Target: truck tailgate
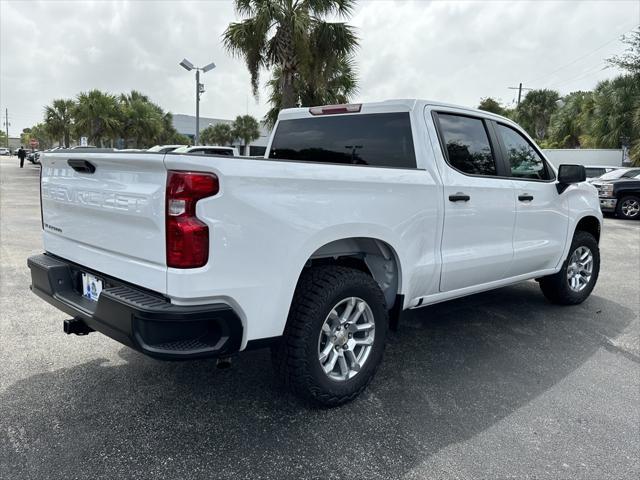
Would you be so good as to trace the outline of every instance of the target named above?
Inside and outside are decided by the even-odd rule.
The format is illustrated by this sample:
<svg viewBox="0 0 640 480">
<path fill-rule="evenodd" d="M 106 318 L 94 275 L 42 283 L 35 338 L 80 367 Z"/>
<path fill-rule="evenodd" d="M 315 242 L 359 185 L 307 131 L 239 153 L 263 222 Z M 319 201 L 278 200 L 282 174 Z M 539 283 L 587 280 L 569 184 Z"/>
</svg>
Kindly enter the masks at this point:
<svg viewBox="0 0 640 480">
<path fill-rule="evenodd" d="M 42 177 L 41 181 L 44 245 L 46 251 L 86 267 L 162 293 L 166 292 L 165 200 L 166 172 L 162 154 L 147 153 L 62 153 L 44 154 L 42 161 Z"/>
</svg>

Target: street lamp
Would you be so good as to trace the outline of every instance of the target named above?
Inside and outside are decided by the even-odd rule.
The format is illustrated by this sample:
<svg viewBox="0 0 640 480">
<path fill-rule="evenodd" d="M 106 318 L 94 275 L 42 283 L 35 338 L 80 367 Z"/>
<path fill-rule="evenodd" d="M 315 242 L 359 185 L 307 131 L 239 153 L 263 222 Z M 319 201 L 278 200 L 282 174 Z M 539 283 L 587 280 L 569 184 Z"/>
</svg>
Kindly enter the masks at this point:
<svg viewBox="0 0 640 480">
<path fill-rule="evenodd" d="M 178 64 L 188 71 L 196 69 L 196 127 L 195 134 L 194 145 L 199 145 L 199 106 L 200 98 L 201 94 L 205 92 L 204 85 L 200 83 L 200 70 L 204 73 L 208 72 L 216 67 L 215 63 L 213 62 L 203 67 L 197 67 L 193 65 L 190 61 L 185 58 Z"/>
</svg>

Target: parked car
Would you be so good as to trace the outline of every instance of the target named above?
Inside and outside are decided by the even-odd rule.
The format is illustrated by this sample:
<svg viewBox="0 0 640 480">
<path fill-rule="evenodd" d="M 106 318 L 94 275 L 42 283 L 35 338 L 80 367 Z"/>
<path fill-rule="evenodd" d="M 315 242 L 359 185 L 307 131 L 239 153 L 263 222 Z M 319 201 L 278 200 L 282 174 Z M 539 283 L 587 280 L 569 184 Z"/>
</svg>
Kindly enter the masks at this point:
<svg viewBox="0 0 640 480">
<path fill-rule="evenodd" d="M 185 154 L 187 153 L 191 154 L 212 155 L 235 156 L 239 156 L 238 149 L 234 147 L 220 146 L 183 146 L 173 150 L 171 153 L 181 154 Z"/>
<path fill-rule="evenodd" d="M 148 149 L 149 152 L 166 153 L 168 153 L 175 150 L 175 149 L 183 147 L 188 147 L 185 145 L 155 145 L 155 146 Z"/>
<path fill-rule="evenodd" d="M 33 164 L 40 164 L 39 159 L 42 152 L 43 151 L 32 151 L 27 153 L 27 160 Z"/>
<path fill-rule="evenodd" d="M 628 167 L 624 168 L 622 167 L 606 173 L 597 178 L 593 178 L 588 181 L 591 183 L 597 183 L 601 181 L 605 181 L 614 180 L 621 178 L 632 178 L 636 176 L 640 172 L 640 168 L 636 167 Z"/>
<path fill-rule="evenodd" d="M 45 156 L 41 182 L 44 254 L 29 258 L 33 292 L 72 317 L 63 324 L 66 333 L 84 334 L 97 331 L 148 355 L 162 359 L 224 358 L 250 348 L 271 346 L 275 368 L 294 392 L 315 403 L 334 406 L 354 399 L 369 383 L 382 359 L 388 327 L 396 328 L 400 312 L 536 278 L 550 303 L 576 305 L 588 298 L 599 275 L 602 215 L 596 189 L 587 182 L 583 165 L 561 165 L 556 172 L 529 136 L 512 120 L 483 111 L 419 100 L 402 100 L 374 103 L 281 110 L 264 159 L 234 158 L 224 155 L 143 155 L 102 153 L 55 153 Z"/>
<path fill-rule="evenodd" d="M 594 166 L 588 165 L 590 166 L 585 166 L 585 168 L 587 179 L 597 178 L 605 174 L 617 170 L 623 167 L 605 166 Z"/>
<path fill-rule="evenodd" d="M 11 154 L 10 150 L 7 148 L 0 148 L 0 155 L 7 155 L 7 156 Z"/>
<path fill-rule="evenodd" d="M 607 180 L 602 177 L 592 184 L 598 189 L 601 211 L 608 213 L 614 213 L 618 216 L 625 219 L 636 219 L 640 218 L 640 169 L 629 169 L 621 177 Z"/>
</svg>

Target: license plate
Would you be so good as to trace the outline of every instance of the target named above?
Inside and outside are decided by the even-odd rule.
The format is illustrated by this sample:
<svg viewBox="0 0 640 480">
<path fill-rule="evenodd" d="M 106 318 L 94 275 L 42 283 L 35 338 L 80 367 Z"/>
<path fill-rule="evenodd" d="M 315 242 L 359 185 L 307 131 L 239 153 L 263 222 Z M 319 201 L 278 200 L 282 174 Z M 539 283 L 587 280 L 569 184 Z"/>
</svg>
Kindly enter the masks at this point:
<svg viewBox="0 0 640 480">
<path fill-rule="evenodd" d="M 103 287 L 103 282 L 93 275 L 86 273 L 82 273 L 82 278 L 83 296 L 86 298 L 97 302 Z"/>
</svg>

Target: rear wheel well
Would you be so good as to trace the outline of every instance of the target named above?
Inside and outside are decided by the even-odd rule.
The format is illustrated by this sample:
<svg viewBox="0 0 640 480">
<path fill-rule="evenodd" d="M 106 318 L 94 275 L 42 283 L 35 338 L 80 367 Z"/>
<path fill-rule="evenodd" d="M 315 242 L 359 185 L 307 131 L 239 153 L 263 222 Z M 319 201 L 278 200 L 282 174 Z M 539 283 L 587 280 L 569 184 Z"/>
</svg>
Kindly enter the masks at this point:
<svg viewBox="0 0 640 480">
<path fill-rule="evenodd" d="M 397 300 L 401 285 L 400 268 L 395 252 L 387 243 L 377 239 L 362 237 L 354 237 L 333 241 L 321 247 L 313 253 L 304 267 L 309 267 L 321 265 L 338 265 L 359 270 L 371 276 L 379 285 L 383 293 L 388 309 L 392 309 Z"/>
<path fill-rule="evenodd" d="M 593 235 L 597 242 L 599 242 L 601 230 L 601 226 L 599 221 L 596 217 L 588 216 L 581 219 L 578 223 L 575 230 L 578 231 L 584 231 Z"/>
</svg>

